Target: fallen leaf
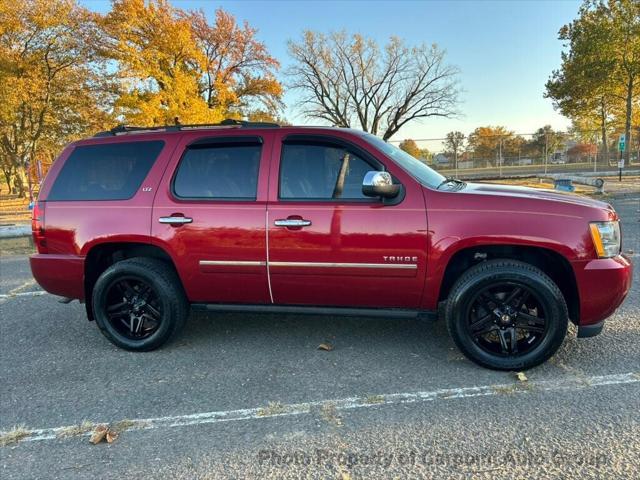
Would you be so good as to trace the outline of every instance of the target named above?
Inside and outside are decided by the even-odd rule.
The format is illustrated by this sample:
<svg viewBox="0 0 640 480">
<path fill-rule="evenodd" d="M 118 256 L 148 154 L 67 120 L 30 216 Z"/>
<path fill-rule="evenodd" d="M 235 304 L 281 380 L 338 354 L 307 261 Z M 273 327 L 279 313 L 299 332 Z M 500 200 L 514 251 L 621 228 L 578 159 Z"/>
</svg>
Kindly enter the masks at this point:
<svg viewBox="0 0 640 480">
<path fill-rule="evenodd" d="M 529 380 L 523 372 L 516 372 L 516 376 L 519 381 L 523 382 L 527 382 Z"/>
<path fill-rule="evenodd" d="M 330 351 L 332 351 L 334 348 L 331 344 L 327 343 L 321 343 L 318 347 L 319 350 Z"/>
<path fill-rule="evenodd" d="M 93 431 L 89 441 L 93 444 L 95 445 L 99 443 L 106 437 L 108 430 L 107 426 L 103 425 L 98 425 Z"/>
<path fill-rule="evenodd" d="M 119 434 L 115 431 L 110 429 L 106 431 L 106 440 L 109 444 L 114 442 L 118 438 Z"/>
</svg>

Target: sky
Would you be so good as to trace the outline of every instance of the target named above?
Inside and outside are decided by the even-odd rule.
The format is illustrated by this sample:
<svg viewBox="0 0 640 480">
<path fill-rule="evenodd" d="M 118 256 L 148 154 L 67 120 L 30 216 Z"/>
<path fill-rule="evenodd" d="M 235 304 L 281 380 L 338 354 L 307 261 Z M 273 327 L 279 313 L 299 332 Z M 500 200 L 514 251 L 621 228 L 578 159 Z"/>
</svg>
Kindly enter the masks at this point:
<svg viewBox="0 0 640 480">
<path fill-rule="evenodd" d="M 383 44 L 392 36 L 399 36 L 411 45 L 436 43 L 447 52 L 447 62 L 460 68 L 461 101 L 461 116 L 453 119 L 429 118 L 411 123 L 394 136 L 393 140 L 443 138 L 448 131 L 458 130 L 468 134 L 478 126 L 502 125 L 518 133 L 530 133 L 547 123 L 557 129 L 566 129 L 570 122 L 554 110 L 550 100 L 543 98 L 544 85 L 552 71 L 560 66 L 562 42 L 557 39 L 558 30 L 577 16 L 580 0 L 427 1 L 423 0 L 404 1 L 362 0 L 345 1 L 201 0 L 171 0 L 172 5 L 185 9 L 203 9 L 209 18 L 213 18 L 215 10 L 220 7 L 234 15 L 238 21 L 248 21 L 251 26 L 258 29 L 257 37 L 281 63 L 283 72 L 291 61 L 287 53 L 287 40 L 297 40 L 305 29 L 327 32 L 335 30 L 364 34 Z M 287 92 L 285 118 L 296 125 L 308 123 L 296 106 L 297 92 Z M 79 0 L 88 8 L 102 12 L 110 10 L 109 0 Z"/>
</svg>

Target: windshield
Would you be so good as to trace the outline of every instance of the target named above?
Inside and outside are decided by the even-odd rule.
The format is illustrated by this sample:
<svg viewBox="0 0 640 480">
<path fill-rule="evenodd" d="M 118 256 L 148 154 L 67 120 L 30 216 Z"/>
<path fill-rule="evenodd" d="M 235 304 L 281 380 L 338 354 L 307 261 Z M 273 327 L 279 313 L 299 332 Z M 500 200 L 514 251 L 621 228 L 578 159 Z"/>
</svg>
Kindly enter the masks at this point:
<svg viewBox="0 0 640 480">
<path fill-rule="evenodd" d="M 401 149 L 393 145 L 388 143 L 376 136 L 368 133 L 362 135 L 365 140 L 389 157 L 423 185 L 433 188 L 438 188 L 446 179 L 445 177 Z"/>
</svg>

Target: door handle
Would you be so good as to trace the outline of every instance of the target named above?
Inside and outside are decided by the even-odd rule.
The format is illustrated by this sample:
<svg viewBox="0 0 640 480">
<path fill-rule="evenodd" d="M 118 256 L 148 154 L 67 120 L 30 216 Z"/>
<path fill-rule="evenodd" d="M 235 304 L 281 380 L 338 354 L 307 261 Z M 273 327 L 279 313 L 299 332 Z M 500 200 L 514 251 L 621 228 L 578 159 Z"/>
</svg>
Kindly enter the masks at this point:
<svg viewBox="0 0 640 480">
<path fill-rule="evenodd" d="M 309 220 L 301 219 L 278 219 L 274 221 L 274 226 L 285 227 L 302 227 L 309 226 L 313 223 Z"/>
<path fill-rule="evenodd" d="M 158 221 L 163 224 L 167 224 L 178 225 L 192 223 L 193 219 L 189 217 L 179 216 L 168 216 L 164 217 L 160 217 Z"/>
</svg>

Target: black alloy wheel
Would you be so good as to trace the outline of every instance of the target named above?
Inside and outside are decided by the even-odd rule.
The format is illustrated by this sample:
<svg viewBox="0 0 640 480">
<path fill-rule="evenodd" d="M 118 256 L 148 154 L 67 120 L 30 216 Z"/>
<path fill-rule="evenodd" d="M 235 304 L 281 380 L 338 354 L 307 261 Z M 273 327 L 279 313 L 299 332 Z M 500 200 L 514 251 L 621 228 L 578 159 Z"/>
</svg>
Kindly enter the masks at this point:
<svg viewBox="0 0 640 480">
<path fill-rule="evenodd" d="M 94 317 L 98 326 L 107 339 L 119 347 L 135 351 L 148 351 L 160 347 L 182 328 L 189 313 L 189 306 L 181 283 L 173 267 L 167 262 L 155 258 L 137 257 L 117 262 L 107 268 L 100 276 L 93 287 L 92 298 L 92 306 Z"/>
<path fill-rule="evenodd" d="M 112 328 L 131 340 L 139 340 L 150 337 L 159 327 L 162 321 L 162 306 L 156 290 L 143 279 L 135 276 L 127 276 L 114 279 L 107 288 L 105 305 L 107 318 Z"/>
<path fill-rule="evenodd" d="M 540 343 L 547 331 L 547 324 L 543 307 L 533 291 L 525 285 L 513 282 L 498 282 L 478 292 L 469 304 L 467 315 L 468 321 L 467 325 L 469 333 L 480 347 L 491 354 L 507 356 L 521 356 L 532 350 Z"/>
<path fill-rule="evenodd" d="M 455 282 L 444 305 L 444 314 L 450 334 L 456 344 L 469 359 L 482 366 L 500 370 L 523 370 L 544 362 L 556 352 L 565 338 L 568 326 L 568 310 L 564 296 L 553 280 L 537 267 L 520 261 L 504 259 L 484 261 L 470 268 Z"/>
</svg>

